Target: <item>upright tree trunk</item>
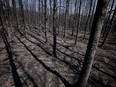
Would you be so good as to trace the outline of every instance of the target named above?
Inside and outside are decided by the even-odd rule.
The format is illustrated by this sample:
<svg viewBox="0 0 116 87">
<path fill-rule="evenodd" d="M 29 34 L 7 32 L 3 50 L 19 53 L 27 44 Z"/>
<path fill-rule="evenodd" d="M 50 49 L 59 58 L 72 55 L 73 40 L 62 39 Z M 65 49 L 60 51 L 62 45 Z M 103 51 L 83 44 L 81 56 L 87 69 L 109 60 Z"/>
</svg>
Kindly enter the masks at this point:
<svg viewBox="0 0 116 87">
<path fill-rule="evenodd" d="M 3 23 L 3 24 L 7 26 L 8 24 L 9 19 L 8 10 L 9 9 L 7 5 L 8 5 L 8 2 L 5 0 L 0 0 L 0 7 L 1 15 Z"/>
<path fill-rule="evenodd" d="M 108 4 L 108 0 L 98 0 L 96 11 L 94 17 L 91 31 L 89 41 L 86 52 L 84 61 L 81 73 L 80 74 L 79 78 L 75 86 L 76 87 L 85 87 L 87 83 L 90 73 L 94 59 L 98 43 L 102 28 L 103 23 L 104 21 L 107 8 L 106 7 Z"/>
<path fill-rule="evenodd" d="M 21 25 L 23 28 L 23 33 L 25 29 L 25 21 L 24 10 L 22 0 L 19 0 L 20 11 L 21 15 Z"/>
<path fill-rule="evenodd" d="M 61 0 L 59 1 L 60 5 L 59 12 L 58 25 L 58 35 L 61 27 Z"/>
<path fill-rule="evenodd" d="M 106 20 L 106 22 L 104 22 L 104 25 L 102 29 L 103 33 L 102 39 L 103 37 L 104 39 L 106 32 L 107 34 L 107 26 L 109 22 L 112 12 L 111 9 L 112 11 L 115 0 L 113 0 L 112 3 L 110 10 L 110 11 Z"/>
<path fill-rule="evenodd" d="M 73 21 L 74 19 L 74 24 L 72 30 L 72 34 L 71 34 L 73 37 L 76 25 L 77 12 L 77 0 L 75 0 L 75 4 L 74 11 L 74 16 Z"/>
<path fill-rule="evenodd" d="M 81 8 L 82 0 L 80 0 L 79 6 L 79 10 L 77 23 L 77 27 L 75 40 L 74 45 L 76 45 L 78 36 L 78 32 L 80 24 L 80 18 Z"/>
<path fill-rule="evenodd" d="M 40 2 L 40 0 L 38 0 L 38 11 L 39 15 L 38 13 L 39 17 L 38 19 L 40 19 L 38 21 L 40 26 L 41 22 L 41 16 L 40 18 L 41 14 L 40 9 L 41 9 Z"/>
<path fill-rule="evenodd" d="M 47 0 L 44 0 L 44 26 L 45 32 L 44 30 L 45 34 L 45 39 L 47 43 L 47 29 L 46 29 L 47 17 L 46 12 L 47 14 Z"/>
<path fill-rule="evenodd" d="M 56 19 L 56 10 L 57 12 L 56 7 L 57 0 L 54 0 L 53 3 L 53 55 L 56 56 L 56 25 L 55 27 Z"/>
<path fill-rule="evenodd" d="M 89 32 L 91 29 L 94 16 L 95 9 L 96 5 L 96 0 L 94 0 L 93 4 L 92 8 L 93 6 L 92 11 L 92 12 L 91 16 L 92 14 L 91 19 L 93 20 L 90 20 L 89 28 Z"/>
<path fill-rule="evenodd" d="M 10 7 L 9 0 L 5 0 L 6 4 L 7 17 L 8 23 L 9 24 L 11 25 L 11 22 L 10 24 L 11 20 L 10 11 Z"/>
<path fill-rule="evenodd" d="M 70 3 L 69 5 L 70 1 L 71 0 L 66 0 L 66 6 L 65 17 L 64 28 L 64 32 L 63 37 L 65 37 L 66 31 L 66 30 L 68 27 L 69 15 L 69 7 Z"/>
<path fill-rule="evenodd" d="M 88 14 L 86 23 L 84 29 L 84 34 L 83 38 L 84 40 L 86 35 L 87 29 L 87 27 L 89 20 L 92 7 L 92 4 L 93 0 L 90 0 L 90 4 L 89 13 Z"/>
<path fill-rule="evenodd" d="M 111 28 L 114 20 L 115 20 L 116 12 L 115 10 L 113 14 L 113 15 L 111 19 L 110 21 L 109 19 L 108 28 L 108 29 L 105 37 L 103 41 L 100 45 L 99 47 L 102 47 L 104 44 L 107 38 L 110 33 Z M 116 7 L 115 8 L 116 10 Z"/>
<path fill-rule="evenodd" d="M 50 0 L 49 5 L 50 3 L 50 13 L 49 24 L 49 28 L 51 28 L 52 22 L 52 0 Z M 51 29 L 50 30 L 51 32 Z"/>
<path fill-rule="evenodd" d="M 14 21 L 13 19 L 15 26 L 16 27 L 18 28 L 18 21 L 16 9 L 16 1 L 14 0 L 12 0 L 13 11 L 14 17 L 13 15 L 14 19 Z"/>
<path fill-rule="evenodd" d="M 41 16 L 41 23 L 43 27 L 43 20 L 44 16 L 43 15 L 44 11 L 43 7 L 44 8 L 43 0 L 41 2 L 42 6 L 41 10 L 42 8 Z"/>
<path fill-rule="evenodd" d="M 8 18 L 7 14 L 8 16 L 7 11 L 7 6 L 5 5 L 5 1 L 4 0 L 0 0 L 0 15 L 1 21 L 1 25 L 6 29 L 8 37 L 9 37 L 9 41 L 12 41 L 13 37 L 12 29 L 7 28 L 8 26 Z"/>
</svg>

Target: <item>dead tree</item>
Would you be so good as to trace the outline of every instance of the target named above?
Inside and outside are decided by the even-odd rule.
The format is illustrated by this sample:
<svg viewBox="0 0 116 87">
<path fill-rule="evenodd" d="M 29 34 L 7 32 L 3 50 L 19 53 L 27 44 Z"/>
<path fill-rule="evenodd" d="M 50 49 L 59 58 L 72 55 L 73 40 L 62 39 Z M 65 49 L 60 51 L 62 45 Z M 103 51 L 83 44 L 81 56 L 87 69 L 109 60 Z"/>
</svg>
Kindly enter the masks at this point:
<svg viewBox="0 0 116 87">
<path fill-rule="evenodd" d="M 16 8 L 16 1 L 14 0 L 12 0 L 13 11 L 14 17 L 13 15 L 14 19 L 15 20 L 13 20 L 16 28 L 18 28 L 18 21 Z"/>
<path fill-rule="evenodd" d="M 74 9 L 74 18 L 73 16 L 74 23 L 73 21 L 74 24 L 72 30 L 72 34 L 71 34 L 73 37 L 74 33 L 76 24 L 77 12 L 77 0 L 75 0 Z"/>
<path fill-rule="evenodd" d="M 39 15 L 38 13 L 39 19 L 38 17 L 39 24 L 40 26 L 40 22 L 41 18 L 40 20 L 41 13 L 40 11 L 41 7 L 40 4 L 40 0 L 38 0 L 38 11 Z"/>
<path fill-rule="evenodd" d="M 49 28 L 51 28 L 52 22 L 52 0 L 49 1 L 50 8 L 50 12 L 49 23 Z M 50 30 L 51 32 L 51 29 Z"/>
<path fill-rule="evenodd" d="M 8 26 L 8 20 L 7 7 L 5 4 L 5 1 L 4 0 L 0 0 L 0 12 L 1 20 L 3 25 L 6 30 L 7 34 L 9 38 L 9 41 L 12 41 L 13 37 L 12 29 L 7 28 Z"/>
<path fill-rule="evenodd" d="M 24 34 L 25 30 L 25 21 L 24 10 L 22 0 L 19 0 L 19 4 L 21 17 L 21 26 L 23 30 L 22 30 Z"/>
<path fill-rule="evenodd" d="M 58 35 L 61 27 L 61 0 L 59 1 L 60 5 L 59 12 L 58 23 L 59 21 L 58 26 Z"/>
<path fill-rule="evenodd" d="M 86 35 L 88 22 L 89 21 L 90 15 L 92 8 L 92 4 L 93 0 L 90 0 L 90 4 L 89 11 L 87 18 L 87 19 L 84 29 L 84 34 L 83 38 L 84 40 Z"/>
<path fill-rule="evenodd" d="M 43 3 L 44 0 L 41 1 L 42 6 L 41 9 L 42 9 L 41 16 L 41 23 L 43 27 L 44 22 L 43 24 L 44 14 L 43 15 L 44 11 L 44 1 Z"/>
<path fill-rule="evenodd" d="M 8 24 L 11 25 L 11 21 L 10 10 L 11 7 L 10 6 L 9 0 L 5 0 L 6 5 L 6 9 L 7 13 L 6 14 L 7 16 L 6 17 L 8 21 Z"/>
<path fill-rule="evenodd" d="M 92 11 L 91 15 L 92 15 L 90 19 L 91 22 L 90 23 L 88 26 L 89 26 L 89 32 L 91 29 L 92 23 L 93 21 L 94 13 L 96 5 L 96 0 L 94 0 L 93 4 L 92 8 L 93 6 Z M 91 19 L 92 19 L 92 20 L 91 21 Z"/>
<path fill-rule="evenodd" d="M 22 0 L 19 0 L 19 5 L 21 16 L 21 20 L 22 24 L 21 24 L 23 27 L 23 29 L 25 25 L 25 21 L 24 17 L 25 19 L 24 14 L 24 10 Z"/>
<path fill-rule="evenodd" d="M 56 28 L 55 24 L 56 20 L 56 16 L 57 12 L 56 14 L 57 10 L 56 8 L 58 7 L 56 6 L 57 0 L 54 0 L 53 3 L 53 55 L 56 56 L 56 39 L 57 41 L 56 34 Z"/>
<path fill-rule="evenodd" d="M 98 0 L 98 1 L 95 14 L 94 17 L 92 26 L 90 36 L 89 41 L 86 52 L 84 61 L 81 73 L 80 74 L 79 78 L 75 86 L 76 87 L 85 87 L 87 83 L 90 73 L 94 59 L 98 43 L 102 28 L 103 23 L 105 18 L 107 8 L 106 8 L 108 4 L 108 0 Z"/>
<path fill-rule="evenodd" d="M 1 14 L 0 12 L 1 16 L 2 19 L 3 23 L 3 24 L 7 26 L 8 24 L 9 19 L 7 11 L 7 1 L 5 0 L 0 0 L 0 8 Z"/>
<path fill-rule="evenodd" d="M 99 47 L 102 47 L 104 44 L 107 38 L 110 33 L 113 22 L 114 20 L 115 22 L 115 18 L 116 12 L 115 10 L 112 16 L 111 20 L 109 20 L 108 29 L 105 37 L 103 41 L 100 45 Z M 115 8 L 116 10 L 116 7 Z"/>
<path fill-rule="evenodd" d="M 111 11 L 107 13 L 109 13 L 107 19 L 106 17 L 106 21 L 104 21 L 104 25 L 102 31 L 102 38 L 104 38 L 106 33 L 107 33 L 107 26 L 109 22 L 112 12 L 111 9 L 112 11 L 115 0 L 113 0 L 112 3 L 110 10 Z"/>
<path fill-rule="evenodd" d="M 77 23 L 77 27 L 75 39 L 74 45 L 76 45 L 78 36 L 78 32 L 80 24 L 80 18 L 81 8 L 82 0 L 80 0 L 79 3 L 79 10 Z"/>
<path fill-rule="evenodd" d="M 66 7 L 65 16 L 64 29 L 63 37 L 65 37 L 66 31 L 66 30 L 68 27 L 69 15 L 69 7 L 70 3 L 69 5 L 70 1 L 71 0 L 66 0 Z"/>
<path fill-rule="evenodd" d="M 45 32 L 44 30 L 45 34 L 45 39 L 47 43 L 47 29 L 46 29 L 47 17 L 46 12 L 47 14 L 47 0 L 44 0 L 44 26 Z"/>
</svg>

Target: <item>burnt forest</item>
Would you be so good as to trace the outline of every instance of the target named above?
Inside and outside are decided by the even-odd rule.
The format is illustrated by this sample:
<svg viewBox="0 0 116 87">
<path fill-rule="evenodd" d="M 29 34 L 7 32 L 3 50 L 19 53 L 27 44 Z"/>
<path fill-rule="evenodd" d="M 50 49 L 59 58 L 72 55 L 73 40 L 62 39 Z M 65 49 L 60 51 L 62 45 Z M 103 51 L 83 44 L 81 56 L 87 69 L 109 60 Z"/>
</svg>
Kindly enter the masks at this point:
<svg viewBox="0 0 116 87">
<path fill-rule="evenodd" d="M 116 87 L 116 0 L 0 0 L 0 87 Z"/>
</svg>

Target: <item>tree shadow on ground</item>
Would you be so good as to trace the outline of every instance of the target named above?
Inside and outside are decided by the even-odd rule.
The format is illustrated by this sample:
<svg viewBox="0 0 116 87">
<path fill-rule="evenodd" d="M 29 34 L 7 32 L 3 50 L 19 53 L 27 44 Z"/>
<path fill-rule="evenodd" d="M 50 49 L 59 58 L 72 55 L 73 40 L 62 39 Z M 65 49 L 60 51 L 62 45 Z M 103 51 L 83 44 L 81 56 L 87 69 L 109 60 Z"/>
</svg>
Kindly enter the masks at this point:
<svg viewBox="0 0 116 87">
<path fill-rule="evenodd" d="M 60 49 L 56 48 L 57 52 L 59 52 L 65 56 L 76 60 L 76 62 L 77 60 L 80 65 L 80 66 L 75 66 L 75 65 L 70 63 L 69 61 L 63 60 L 63 59 L 58 57 L 58 55 L 56 58 L 63 62 L 71 68 L 69 69 L 71 69 L 77 73 L 78 73 L 78 68 L 76 67 L 79 67 L 83 64 L 83 61 L 79 59 L 78 60 L 78 56 L 77 58 L 64 52 L 60 51 Z M 32 41 L 26 37 L 25 38 L 32 43 L 35 44 L 41 48 L 43 48 L 41 49 L 47 53 L 47 54 L 52 55 L 52 52 L 51 54 L 49 49 L 46 50 L 44 47 L 45 43 L 46 44 L 44 41 L 40 41 L 40 39 L 31 34 L 28 34 L 37 40 L 38 42 L 37 43 Z M 116 76 L 111 75 L 111 74 L 104 71 L 100 69 L 94 65 L 93 64 L 93 68 L 102 73 L 107 75 L 108 76 L 114 78 L 112 79 L 116 79 Z M 53 47 L 52 43 L 51 45 L 50 43 L 51 49 Z M 66 47 L 65 47 L 66 49 L 68 48 Z M 82 53 L 81 56 L 83 56 Z M 41 45 L 42 43 L 42 47 Z M 78 55 L 80 55 L 79 53 Z"/>
<path fill-rule="evenodd" d="M 12 50 L 9 42 L 8 41 L 8 40 L 4 31 L 2 31 L 2 38 L 4 42 L 5 46 L 8 56 L 8 57 L 10 64 L 11 68 L 11 72 L 13 77 L 15 87 L 23 87 L 22 82 L 21 84 L 20 76 L 18 74 L 16 66 L 14 62 L 13 57 Z M 5 29 L 4 28 L 4 30 L 5 30 Z"/>
<path fill-rule="evenodd" d="M 29 80 L 33 85 L 33 87 L 38 87 L 35 81 L 34 82 L 34 78 L 24 69 L 23 65 L 20 61 L 16 60 L 15 59 L 16 64 L 17 62 L 19 66 L 25 75 L 26 75 L 27 79 L 23 79 L 25 77 L 22 77 L 22 79 L 23 81 L 26 86 L 27 87 L 29 87 L 27 81 L 25 80 Z"/>
<path fill-rule="evenodd" d="M 24 44 L 18 37 L 19 40 L 24 46 L 32 55 L 39 63 L 41 63 L 44 68 L 52 73 L 61 79 L 61 80 L 64 84 L 65 85 L 67 85 L 68 83 L 68 87 L 72 87 L 66 80 L 65 78 L 64 78 L 57 72 L 48 67 L 43 61 L 39 60 L 35 54 L 25 45 L 27 44 Z M 95 77 L 91 77 L 91 75 L 89 79 L 90 84 L 96 86 L 94 87 L 98 87 L 102 86 L 100 87 L 108 87 L 102 83 L 100 83 L 97 79 L 96 81 Z M 26 37 L 27 40 L 34 44 L 35 44 L 41 48 L 43 49 L 41 50 L 45 50 L 43 51 L 50 55 L 53 55 L 51 53 L 42 46 L 40 45 L 42 44 L 46 44 L 42 42 L 40 44 L 32 41 L 30 40 Z M 69 66 L 73 67 L 73 70 L 74 68 L 69 61 L 61 60 L 60 58 L 56 57 L 58 59 L 63 62 Z M 109 74 L 105 73 L 101 70 L 98 68 L 94 66 L 94 68 L 103 73 L 110 76 Z M 75 66 L 76 71 L 77 70 L 77 66 Z M 77 74 L 79 74 L 80 71 L 79 70 Z M 81 60 L 80 62 L 82 62 Z M 100 86 L 99 86 L 99 85 L 100 85 Z M 67 87 L 67 86 L 66 86 L 66 87 Z"/>
<path fill-rule="evenodd" d="M 30 53 L 33 57 L 34 58 L 42 65 L 45 69 L 58 77 L 59 77 L 59 79 L 63 82 L 66 87 L 72 87 L 70 83 L 69 85 L 69 83 L 64 77 L 59 74 L 61 73 L 56 72 L 58 71 L 53 70 L 49 67 L 42 61 L 28 48 L 16 35 L 17 38 L 24 46 Z"/>
</svg>

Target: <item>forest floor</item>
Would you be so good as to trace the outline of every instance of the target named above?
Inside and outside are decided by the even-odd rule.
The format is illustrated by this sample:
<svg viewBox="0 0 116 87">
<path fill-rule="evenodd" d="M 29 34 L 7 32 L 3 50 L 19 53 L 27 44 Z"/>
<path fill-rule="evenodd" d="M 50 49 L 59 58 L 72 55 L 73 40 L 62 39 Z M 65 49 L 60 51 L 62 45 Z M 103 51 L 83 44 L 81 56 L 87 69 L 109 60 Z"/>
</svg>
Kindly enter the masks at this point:
<svg viewBox="0 0 116 87">
<path fill-rule="evenodd" d="M 21 35 L 21 33 L 17 31 L 15 34 L 14 42 L 10 42 L 12 51 L 12 58 L 8 58 L 9 55 L 6 49 L 6 47 L 3 40 L 1 36 L 0 37 L 0 87 L 16 87 L 16 77 L 20 80 L 23 86 L 24 87 L 64 87 L 63 83 L 61 81 L 62 78 L 64 78 L 71 84 L 75 83 L 77 81 L 79 74 L 81 70 L 82 64 L 86 50 L 87 45 L 89 36 L 87 35 L 84 41 L 81 39 L 83 35 L 84 34 L 79 33 L 78 37 L 78 41 L 76 45 L 72 47 L 71 45 L 74 43 L 74 38 L 69 36 L 68 34 L 66 38 L 62 38 L 61 35 L 57 36 L 57 57 L 52 56 L 52 35 L 49 31 L 47 35 L 48 37 L 48 41 L 46 44 L 44 34 L 39 28 L 30 28 L 28 27 L 25 35 Z M 90 77 L 88 82 L 87 87 L 116 87 L 116 68 L 115 70 L 116 64 L 116 54 L 115 45 L 106 43 L 102 48 L 98 48 L 96 54 L 94 63 Z M 19 74 L 17 75 L 13 75 L 15 74 L 13 70 L 17 73 Z"/>
</svg>

